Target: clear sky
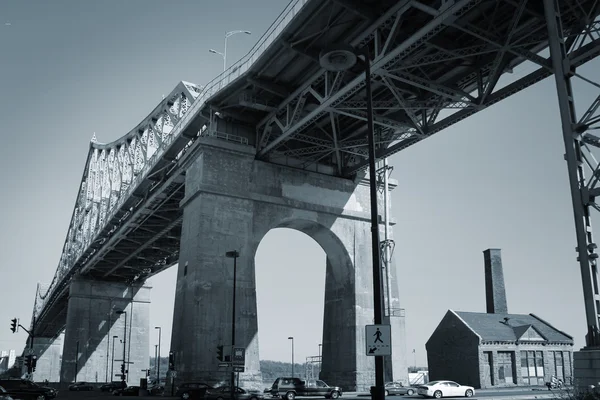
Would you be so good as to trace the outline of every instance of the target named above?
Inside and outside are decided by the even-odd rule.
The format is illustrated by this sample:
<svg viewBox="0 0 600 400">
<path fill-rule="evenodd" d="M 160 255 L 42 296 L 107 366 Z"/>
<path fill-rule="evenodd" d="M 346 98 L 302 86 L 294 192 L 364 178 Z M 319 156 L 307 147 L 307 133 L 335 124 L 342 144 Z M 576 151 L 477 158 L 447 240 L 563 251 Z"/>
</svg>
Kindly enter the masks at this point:
<svg viewBox="0 0 600 400">
<path fill-rule="evenodd" d="M 11 317 L 20 317 L 24 325 L 29 323 L 37 282 L 51 282 L 67 232 L 92 133 L 102 142 L 109 142 L 132 130 L 181 79 L 204 85 L 222 70 L 222 58 L 208 52 L 208 48 L 222 49 L 224 32 L 237 29 L 251 30 L 252 36 L 239 35 L 229 39 L 228 56 L 231 63 L 245 54 L 287 4 L 285 0 L 160 1 L 156 0 L 102 1 L 59 0 L 55 1 L 3 0 L 0 4 L 0 175 L 3 190 L 0 199 L 0 250 L 0 349 L 23 348 L 24 332 L 14 335 L 9 330 Z M 576 347 L 584 346 L 585 325 L 580 273 L 576 261 L 574 228 L 554 84 L 551 78 L 542 82 L 390 158 L 394 178 L 400 181 L 391 198 L 396 246 L 394 257 L 400 273 L 401 300 L 407 316 L 407 349 L 416 349 L 417 364 L 426 362 L 425 343 L 448 308 L 464 311 L 485 311 L 482 250 L 501 247 L 510 313 L 535 313 L 575 337 Z M 270 232 L 262 241 L 256 256 L 260 350 L 262 359 L 287 361 L 291 357 L 288 336 L 295 336 L 296 361 L 317 354 L 322 331 L 325 254 L 312 239 L 299 232 L 283 229 Z M 169 352 L 176 266 L 149 280 L 153 288 L 150 325 L 163 327 L 163 356 Z M 577 71 L 598 81 L 600 62 L 596 60 Z M 274 274 L 294 282 L 293 288 L 267 284 Z M 283 308 L 303 318 L 283 323 L 278 315 Z M 595 94 L 587 87 L 579 104 L 583 109 Z M 157 339 L 151 339 L 151 355 Z"/>
</svg>

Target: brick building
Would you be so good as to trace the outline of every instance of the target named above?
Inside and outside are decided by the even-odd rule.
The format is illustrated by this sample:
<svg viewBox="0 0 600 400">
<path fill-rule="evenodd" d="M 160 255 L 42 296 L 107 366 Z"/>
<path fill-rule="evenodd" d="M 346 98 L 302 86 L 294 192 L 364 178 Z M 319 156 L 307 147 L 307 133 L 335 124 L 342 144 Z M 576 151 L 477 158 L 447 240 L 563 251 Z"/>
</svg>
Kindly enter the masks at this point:
<svg viewBox="0 0 600 400">
<path fill-rule="evenodd" d="M 487 313 L 448 311 L 426 344 L 430 380 L 448 379 L 479 388 L 488 388 L 494 386 L 516 386 L 543 385 L 554 375 L 562 379 L 569 385 L 572 380 L 572 363 L 573 341 L 572 337 L 554 327 L 544 320 L 532 314 L 508 314 L 500 252 L 499 248 L 484 251 L 485 265 L 486 295 Z"/>
</svg>

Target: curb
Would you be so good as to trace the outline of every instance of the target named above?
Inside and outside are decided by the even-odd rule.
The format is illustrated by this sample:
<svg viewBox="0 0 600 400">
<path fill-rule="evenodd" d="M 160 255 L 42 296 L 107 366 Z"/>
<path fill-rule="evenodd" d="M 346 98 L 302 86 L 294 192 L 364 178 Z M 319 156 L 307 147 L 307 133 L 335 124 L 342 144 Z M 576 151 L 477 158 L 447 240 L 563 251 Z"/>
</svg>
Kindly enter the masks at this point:
<svg viewBox="0 0 600 400">
<path fill-rule="evenodd" d="M 546 399 L 553 399 L 557 398 L 557 394 L 553 392 L 547 393 L 516 395 L 505 394 L 503 395 L 488 395 L 482 396 L 477 393 L 473 397 L 473 399 L 487 399 L 489 398 L 495 400 L 523 400 Z M 367 393 L 357 392 L 347 392 L 343 394 L 343 397 L 370 397 L 371 395 Z M 422 398 L 420 397 L 407 397 L 410 398 Z"/>
<path fill-rule="evenodd" d="M 504 396 L 483 396 L 486 397 L 493 397 L 494 400 L 522 400 L 545 399 L 553 399 L 557 396 L 553 393 L 549 394 L 542 394 L 532 395 L 510 396 L 512 395 Z M 473 397 L 482 399 L 483 397 L 479 396 L 478 398 L 477 395 Z"/>
</svg>

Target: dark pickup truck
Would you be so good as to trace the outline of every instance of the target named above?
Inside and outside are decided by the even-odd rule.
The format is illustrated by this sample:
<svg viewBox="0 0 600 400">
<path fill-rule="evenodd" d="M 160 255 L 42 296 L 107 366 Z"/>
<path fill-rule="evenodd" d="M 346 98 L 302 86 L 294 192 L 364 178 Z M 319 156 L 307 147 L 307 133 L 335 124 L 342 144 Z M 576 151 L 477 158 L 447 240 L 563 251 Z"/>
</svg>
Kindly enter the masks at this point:
<svg viewBox="0 0 600 400">
<path fill-rule="evenodd" d="M 334 387 L 327 385 L 324 381 L 318 380 L 311 380 L 305 381 L 298 378 L 287 378 L 277 378 L 271 388 L 270 392 L 273 397 L 280 397 L 286 400 L 293 400 L 298 396 L 322 396 L 326 398 L 336 399 L 342 396 L 342 389 L 339 387 Z"/>
<path fill-rule="evenodd" d="M 41 386 L 29 380 L 17 379 L 1 379 L 0 384 L 13 399 L 30 400 L 50 400 L 55 398 L 58 392 L 53 388 Z"/>
</svg>

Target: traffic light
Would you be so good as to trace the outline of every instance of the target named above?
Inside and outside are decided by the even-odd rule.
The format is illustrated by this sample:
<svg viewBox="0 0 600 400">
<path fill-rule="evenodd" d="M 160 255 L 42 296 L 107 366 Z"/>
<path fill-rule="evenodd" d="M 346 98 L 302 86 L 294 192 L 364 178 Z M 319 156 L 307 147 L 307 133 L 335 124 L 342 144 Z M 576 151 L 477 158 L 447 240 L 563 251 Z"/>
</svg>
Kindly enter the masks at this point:
<svg viewBox="0 0 600 400">
<path fill-rule="evenodd" d="M 27 373 L 32 373 L 32 355 L 27 355 L 25 359 L 25 365 L 27 369 Z"/>
<path fill-rule="evenodd" d="M 123 362 L 121 365 L 121 374 L 124 375 L 125 373 L 125 365 Z"/>
<path fill-rule="evenodd" d="M 169 352 L 169 370 L 173 370 L 175 369 L 174 360 L 174 354 L 173 352 Z"/>
<path fill-rule="evenodd" d="M 11 330 L 14 334 L 16 332 L 17 328 L 17 320 L 18 322 L 17 318 L 15 318 L 11 320 Z"/>
<path fill-rule="evenodd" d="M 222 362 L 224 361 L 223 348 L 224 347 L 223 345 L 219 345 L 217 348 L 217 359 Z"/>
<path fill-rule="evenodd" d="M 36 368 L 37 360 L 37 356 L 33 355 L 31 359 L 31 366 L 32 372 L 35 372 Z"/>
</svg>

